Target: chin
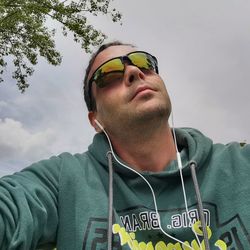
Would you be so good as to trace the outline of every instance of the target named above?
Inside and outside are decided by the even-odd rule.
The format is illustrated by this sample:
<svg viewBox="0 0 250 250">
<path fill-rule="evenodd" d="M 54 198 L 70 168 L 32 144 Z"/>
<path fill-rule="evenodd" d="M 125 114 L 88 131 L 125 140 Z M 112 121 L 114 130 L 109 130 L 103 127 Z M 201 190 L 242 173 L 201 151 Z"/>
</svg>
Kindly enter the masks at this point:
<svg viewBox="0 0 250 250">
<path fill-rule="evenodd" d="M 156 119 L 164 119 L 168 120 L 169 117 L 171 112 L 171 105 L 161 105 L 157 104 L 159 105 L 148 105 L 147 107 L 143 107 L 143 108 L 137 110 L 137 116 L 141 118 L 141 120 L 148 121 Z"/>
</svg>

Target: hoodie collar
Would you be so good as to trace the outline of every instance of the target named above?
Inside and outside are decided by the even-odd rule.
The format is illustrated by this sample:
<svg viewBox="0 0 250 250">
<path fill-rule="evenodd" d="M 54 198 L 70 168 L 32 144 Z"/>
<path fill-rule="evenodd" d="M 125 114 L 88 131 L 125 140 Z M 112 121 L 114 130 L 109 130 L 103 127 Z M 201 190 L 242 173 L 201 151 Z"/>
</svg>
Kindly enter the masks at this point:
<svg viewBox="0 0 250 250">
<path fill-rule="evenodd" d="M 204 164 L 210 154 L 212 147 L 212 140 L 205 136 L 199 131 L 195 129 L 189 128 L 176 128 L 175 130 L 177 143 L 180 153 L 182 161 L 183 169 L 183 173 L 185 174 L 189 173 L 189 162 L 193 160 L 198 164 L 198 168 Z M 107 167 L 108 163 L 107 158 L 107 153 L 110 149 L 108 142 L 104 133 L 99 133 L 94 136 L 93 143 L 89 147 L 89 152 L 99 163 L 105 167 Z M 158 173 L 150 172 L 143 172 L 144 175 L 153 175 L 158 176 L 175 175 L 179 174 L 178 168 L 176 160 L 174 160 L 167 165 L 163 171 Z M 136 175 L 116 162 L 114 162 L 114 167 L 115 171 L 120 172 L 126 175 Z M 120 159 L 124 164 L 127 164 Z"/>
</svg>

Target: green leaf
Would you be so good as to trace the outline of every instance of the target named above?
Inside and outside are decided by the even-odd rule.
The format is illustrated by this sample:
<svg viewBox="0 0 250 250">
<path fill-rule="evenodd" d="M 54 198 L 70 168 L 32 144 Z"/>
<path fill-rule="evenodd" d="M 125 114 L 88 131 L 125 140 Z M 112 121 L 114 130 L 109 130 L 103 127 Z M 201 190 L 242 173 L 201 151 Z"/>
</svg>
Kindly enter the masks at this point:
<svg viewBox="0 0 250 250">
<path fill-rule="evenodd" d="M 62 60 L 60 52 L 56 50 L 54 38 L 56 30 L 47 28 L 47 20 L 52 19 L 62 25 L 62 34 L 66 37 L 69 33 L 73 33 L 73 41 L 80 43 L 85 52 L 90 52 L 94 46 L 100 45 L 106 37 L 102 32 L 94 28 L 88 21 L 86 14 L 91 13 L 94 15 L 106 15 L 110 17 L 112 22 L 120 22 L 122 17 L 121 13 L 115 9 L 110 7 L 111 0 L 73 0 L 69 1 L 51 0 L 17 0 L 13 1 L 5 0 L 0 0 L 0 75 L 2 75 L 7 66 L 6 58 L 11 56 L 15 70 L 11 76 L 17 81 L 17 85 L 21 92 L 24 92 L 29 85 L 27 78 L 33 74 L 34 70 L 30 65 L 37 65 L 39 55 L 48 61 L 47 62 L 53 65 L 59 65 Z M 4 80 L 0 76 L 0 82 Z"/>
</svg>

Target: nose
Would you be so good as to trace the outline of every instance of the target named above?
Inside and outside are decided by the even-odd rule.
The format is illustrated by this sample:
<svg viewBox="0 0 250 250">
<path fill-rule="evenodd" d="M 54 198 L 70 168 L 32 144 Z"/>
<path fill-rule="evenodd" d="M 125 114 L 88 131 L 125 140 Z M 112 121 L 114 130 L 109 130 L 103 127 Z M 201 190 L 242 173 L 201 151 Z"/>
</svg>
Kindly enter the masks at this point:
<svg viewBox="0 0 250 250">
<path fill-rule="evenodd" d="M 143 80 L 145 79 L 145 75 L 141 69 L 135 66 L 131 65 L 125 65 L 124 80 L 125 84 L 128 86 L 132 85 L 134 82 L 140 80 L 138 81 Z"/>
</svg>

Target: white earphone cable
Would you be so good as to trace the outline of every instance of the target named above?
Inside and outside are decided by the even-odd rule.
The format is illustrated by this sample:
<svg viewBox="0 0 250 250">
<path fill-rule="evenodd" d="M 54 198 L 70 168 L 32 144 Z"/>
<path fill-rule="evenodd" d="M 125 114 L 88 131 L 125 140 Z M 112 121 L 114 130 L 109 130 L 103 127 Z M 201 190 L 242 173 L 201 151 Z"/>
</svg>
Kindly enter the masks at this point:
<svg viewBox="0 0 250 250">
<path fill-rule="evenodd" d="M 141 177 L 146 183 L 150 189 L 151 193 L 152 193 L 155 210 L 157 216 L 158 224 L 159 222 L 159 227 L 163 234 L 164 234 L 168 237 L 182 244 L 186 247 L 192 249 L 190 250 L 194 250 L 191 246 L 180 240 L 165 232 L 161 225 L 161 221 L 159 211 L 158 213 L 158 208 L 156 200 L 154 191 L 152 187 L 145 177 L 138 172 L 134 169 L 129 167 L 123 163 L 119 161 L 119 160 L 116 156 L 113 150 L 112 144 L 109 137 L 107 133 L 101 124 L 96 120 L 95 121 L 101 130 L 103 131 L 107 138 L 110 148 L 111 151 L 114 158 L 119 164 L 135 173 Z"/>
<path fill-rule="evenodd" d="M 185 205 L 186 213 L 189 220 L 189 223 L 191 223 L 192 227 L 191 227 L 193 232 L 195 235 L 197 241 L 200 247 L 201 247 L 201 243 L 197 234 L 193 229 L 193 223 L 191 218 L 190 217 L 190 213 L 188 209 L 187 201 L 187 197 L 185 187 L 183 176 L 182 169 L 183 168 L 180 154 L 178 150 L 176 136 L 174 122 L 173 116 L 173 112 L 172 110 L 171 116 L 172 128 L 174 140 L 176 150 L 177 162 L 179 170 L 181 181 L 182 188 L 184 201 Z"/>
</svg>

